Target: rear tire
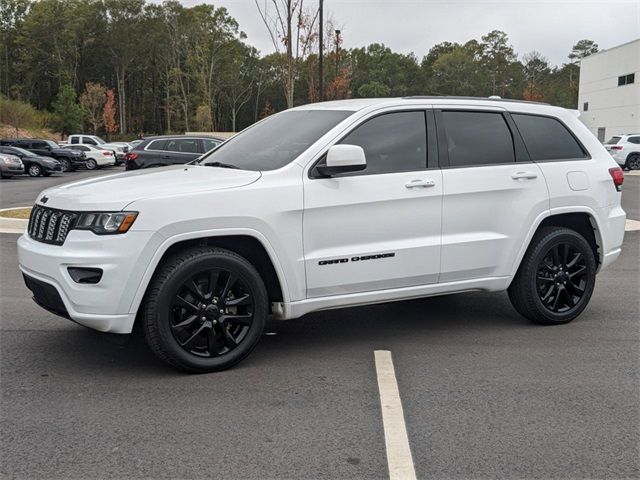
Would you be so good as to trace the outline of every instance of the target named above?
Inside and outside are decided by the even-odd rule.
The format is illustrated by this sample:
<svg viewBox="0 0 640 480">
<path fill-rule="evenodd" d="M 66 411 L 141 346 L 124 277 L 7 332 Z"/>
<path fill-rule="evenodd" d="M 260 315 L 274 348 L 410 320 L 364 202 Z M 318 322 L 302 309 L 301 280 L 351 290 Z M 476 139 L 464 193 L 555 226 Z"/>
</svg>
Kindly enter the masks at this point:
<svg viewBox="0 0 640 480">
<path fill-rule="evenodd" d="M 245 259 L 230 251 L 211 247 L 194 247 L 183 251 L 170 258 L 160 266 L 148 289 L 142 310 L 142 328 L 148 345 L 159 358 L 170 365 L 181 370 L 194 373 L 212 372 L 229 368 L 244 359 L 255 347 L 263 332 L 268 312 L 268 297 L 263 281 L 253 265 Z"/>
<path fill-rule="evenodd" d="M 565 324 L 579 316 L 586 307 L 591 297 L 595 285 L 596 265 L 596 258 L 592 247 L 583 236 L 571 229 L 560 227 L 543 227 L 535 235 L 508 290 L 508 294 L 513 306 L 520 314 L 534 322 L 549 325 Z"/>
<path fill-rule="evenodd" d="M 62 170 L 63 172 L 67 172 L 72 171 L 72 165 L 69 159 L 67 158 L 63 158 L 59 160 L 62 166 Z"/>
<path fill-rule="evenodd" d="M 636 170 L 640 169 L 640 155 L 638 154 L 631 154 L 627 159 L 625 166 L 626 169 L 632 170 Z"/>
<path fill-rule="evenodd" d="M 86 168 L 89 170 L 95 170 L 98 166 L 96 160 L 92 158 L 86 160 Z"/>
</svg>

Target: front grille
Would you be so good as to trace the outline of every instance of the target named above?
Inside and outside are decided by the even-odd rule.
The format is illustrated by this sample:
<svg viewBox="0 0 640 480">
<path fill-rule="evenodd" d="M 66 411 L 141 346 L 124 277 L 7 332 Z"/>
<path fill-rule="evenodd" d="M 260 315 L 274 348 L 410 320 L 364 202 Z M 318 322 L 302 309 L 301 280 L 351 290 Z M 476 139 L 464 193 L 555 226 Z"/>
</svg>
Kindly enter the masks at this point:
<svg viewBox="0 0 640 480">
<path fill-rule="evenodd" d="M 78 215 L 72 212 L 44 207 L 39 205 L 35 205 L 32 210 L 29 221 L 28 228 L 28 234 L 33 240 L 56 245 L 62 245 L 64 242 L 68 233 L 75 225 Z"/>
</svg>

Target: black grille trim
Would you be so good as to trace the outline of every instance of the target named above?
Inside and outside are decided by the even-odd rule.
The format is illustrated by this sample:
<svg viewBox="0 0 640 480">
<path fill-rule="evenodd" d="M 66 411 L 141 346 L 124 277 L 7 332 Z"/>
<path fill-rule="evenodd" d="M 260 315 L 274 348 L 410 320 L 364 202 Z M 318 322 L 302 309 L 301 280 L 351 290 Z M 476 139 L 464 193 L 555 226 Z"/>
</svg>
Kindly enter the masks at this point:
<svg viewBox="0 0 640 480">
<path fill-rule="evenodd" d="M 44 243 L 55 245 L 63 245 L 69 232 L 75 227 L 79 214 L 75 212 L 50 208 L 39 205 L 35 205 L 32 209 L 27 230 L 30 237 L 34 240 Z"/>
</svg>

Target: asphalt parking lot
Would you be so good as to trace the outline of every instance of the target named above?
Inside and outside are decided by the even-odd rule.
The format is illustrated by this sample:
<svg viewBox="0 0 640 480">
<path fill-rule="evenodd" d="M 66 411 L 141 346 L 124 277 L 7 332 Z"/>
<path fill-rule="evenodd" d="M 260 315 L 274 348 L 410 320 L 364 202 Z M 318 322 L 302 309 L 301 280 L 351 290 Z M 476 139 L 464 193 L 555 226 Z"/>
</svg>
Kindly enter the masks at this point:
<svg viewBox="0 0 640 480">
<path fill-rule="evenodd" d="M 640 230 L 626 233 L 622 257 L 598 277 L 595 293 L 585 313 L 570 325 L 548 327 L 534 325 L 515 314 L 505 294 L 473 293 L 317 313 L 289 322 L 272 322 L 253 355 L 230 371 L 206 375 L 182 375 L 158 362 L 140 339 L 99 334 L 43 311 L 33 303 L 17 269 L 15 234 L 0 234 L 0 304 L 1 476 L 9 478 L 218 478 L 249 479 L 282 478 L 387 478 L 388 468 L 374 350 L 389 350 L 392 356 L 417 478 L 640 478 Z M 78 172 L 45 179 L 15 178 L 0 185 L 0 207 L 32 205 L 39 191 L 58 182 L 109 172 Z M 640 220 L 640 176 L 627 176 L 623 189 L 623 205 L 630 219 Z"/>
</svg>

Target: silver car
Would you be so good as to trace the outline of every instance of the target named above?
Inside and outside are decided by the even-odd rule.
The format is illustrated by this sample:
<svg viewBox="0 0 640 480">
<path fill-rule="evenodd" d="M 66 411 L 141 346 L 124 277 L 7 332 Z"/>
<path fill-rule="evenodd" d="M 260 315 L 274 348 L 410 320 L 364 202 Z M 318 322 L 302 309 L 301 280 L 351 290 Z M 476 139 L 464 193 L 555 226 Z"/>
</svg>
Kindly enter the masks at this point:
<svg viewBox="0 0 640 480">
<path fill-rule="evenodd" d="M 25 172 L 24 166 L 20 158 L 16 156 L 7 154 L 0 154 L 0 176 L 3 178 L 10 178 L 14 175 L 19 175 Z"/>
</svg>

